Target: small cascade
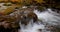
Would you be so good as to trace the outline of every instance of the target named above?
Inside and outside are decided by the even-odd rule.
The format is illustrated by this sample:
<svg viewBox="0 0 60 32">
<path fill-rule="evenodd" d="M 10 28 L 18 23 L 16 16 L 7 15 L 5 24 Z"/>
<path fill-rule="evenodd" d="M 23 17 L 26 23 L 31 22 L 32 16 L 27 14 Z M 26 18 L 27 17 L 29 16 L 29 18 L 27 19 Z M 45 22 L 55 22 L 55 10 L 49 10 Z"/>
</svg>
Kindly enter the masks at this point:
<svg viewBox="0 0 60 32">
<path fill-rule="evenodd" d="M 60 25 L 60 16 L 59 18 L 60 15 L 58 13 L 54 12 L 50 9 L 45 10 L 47 11 L 39 12 L 38 10 L 34 10 L 34 13 L 37 15 L 38 19 L 38 21 L 34 23 L 33 20 L 29 21 L 28 25 L 25 26 L 24 24 L 20 24 L 21 30 L 20 28 L 20 32 L 56 32 L 55 29 L 54 25 L 55 26 L 59 27 L 57 26 Z M 42 20 L 42 22 L 40 21 L 39 20 Z M 58 15 L 58 16 L 57 17 L 57 15 Z"/>
</svg>

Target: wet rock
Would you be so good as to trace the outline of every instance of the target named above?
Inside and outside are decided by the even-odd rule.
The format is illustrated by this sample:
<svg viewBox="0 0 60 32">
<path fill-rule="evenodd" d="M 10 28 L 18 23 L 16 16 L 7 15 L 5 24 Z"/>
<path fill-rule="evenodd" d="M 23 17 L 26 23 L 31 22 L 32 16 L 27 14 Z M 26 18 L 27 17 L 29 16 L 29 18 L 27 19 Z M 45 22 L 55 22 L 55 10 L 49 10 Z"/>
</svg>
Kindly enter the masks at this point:
<svg viewBox="0 0 60 32">
<path fill-rule="evenodd" d="M 2 25 L 5 29 L 9 28 L 7 29 L 14 28 L 11 30 L 15 30 L 13 31 L 20 29 L 20 27 L 19 23 L 21 22 L 21 24 L 27 25 L 30 21 L 32 18 L 33 22 L 36 22 L 37 20 L 37 16 L 34 12 L 33 14 L 33 9 L 30 8 L 26 9 L 28 8 L 24 9 L 20 9 L 13 12 L 7 15 L 2 15 L 0 18 L 1 23 L 2 21 Z"/>
<path fill-rule="evenodd" d="M 21 18 L 21 22 L 22 24 L 26 24 L 27 25 L 32 18 L 33 22 L 37 21 L 37 16 L 34 12 L 33 14 L 33 9 L 29 8 L 26 9 L 26 8 L 20 11 L 22 12 L 19 14 L 22 14 Z"/>
<path fill-rule="evenodd" d="M 33 22 L 37 21 L 37 15 L 34 13 L 29 13 L 28 16 L 29 18 L 33 19 Z"/>
</svg>

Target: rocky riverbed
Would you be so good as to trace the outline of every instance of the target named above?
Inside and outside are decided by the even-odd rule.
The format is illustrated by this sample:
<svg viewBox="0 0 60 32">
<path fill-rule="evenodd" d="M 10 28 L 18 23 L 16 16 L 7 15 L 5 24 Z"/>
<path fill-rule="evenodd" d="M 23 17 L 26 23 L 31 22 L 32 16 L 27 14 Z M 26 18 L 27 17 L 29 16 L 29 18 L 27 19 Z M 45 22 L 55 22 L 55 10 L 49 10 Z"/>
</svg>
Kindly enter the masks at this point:
<svg viewBox="0 0 60 32">
<path fill-rule="evenodd" d="M 50 8 L 44 9 L 43 11 L 36 9 L 38 7 L 34 6 L 28 7 L 29 6 L 17 7 L 18 6 L 15 7 L 14 5 L 10 6 L 6 6 L 2 5 L 5 3 L 0 3 L 0 7 L 1 5 L 0 9 L 1 7 L 0 12 L 1 10 L 0 15 L 0 32 L 60 32 L 59 29 L 60 31 L 60 14 L 56 12 L 55 12 Z M 9 9 L 9 7 L 10 7 L 10 8 Z M 5 11 L 5 9 L 6 9 L 6 10 Z M 57 11 L 57 10 L 56 9 L 56 11 Z"/>
</svg>

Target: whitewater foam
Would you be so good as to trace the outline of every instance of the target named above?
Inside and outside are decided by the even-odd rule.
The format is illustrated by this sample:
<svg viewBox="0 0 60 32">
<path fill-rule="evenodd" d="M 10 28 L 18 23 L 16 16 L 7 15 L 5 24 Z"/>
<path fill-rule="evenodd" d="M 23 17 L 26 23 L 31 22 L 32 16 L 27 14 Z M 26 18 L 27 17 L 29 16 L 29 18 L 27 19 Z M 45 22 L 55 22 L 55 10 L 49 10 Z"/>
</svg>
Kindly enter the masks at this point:
<svg viewBox="0 0 60 32">
<path fill-rule="evenodd" d="M 38 10 L 34 10 L 34 12 L 37 16 L 40 21 L 41 19 L 43 23 L 40 22 L 39 20 L 37 23 L 33 23 L 33 21 L 30 21 L 28 25 L 26 26 L 22 24 L 20 24 L 21 30 L 20 28 L 20 32 L 53 32 L 50 30 L 46 30 L 49 28 L 44 26 L 46 26 L 46 24 L 44 24 L 44 23 L 48 23 L 48 25 L 55 26 L 53 25 L 57 26 L 60 25 L 60 16 L 59 18 L 60 15 L 58 13 L 54 12 L 50 9 L 47 9 L 47 11 L 39 12 Z M 57 17 L 57 15 L 58 15 L 58 16 Z"/>
</svg>

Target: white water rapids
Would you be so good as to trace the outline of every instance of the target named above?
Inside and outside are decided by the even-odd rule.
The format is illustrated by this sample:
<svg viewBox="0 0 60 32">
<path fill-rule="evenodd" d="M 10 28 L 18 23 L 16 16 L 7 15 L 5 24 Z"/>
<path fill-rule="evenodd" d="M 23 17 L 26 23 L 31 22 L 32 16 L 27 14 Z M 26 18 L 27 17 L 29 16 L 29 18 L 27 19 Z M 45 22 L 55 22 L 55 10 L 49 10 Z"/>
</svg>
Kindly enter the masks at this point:
<svg viewBox="0 0 60 32">
<path fill-rule="evenodd" d="M 24 25 L 20 24 L 21 29 L 19 30 L 19 32 L 53 32 L 53 31 L 49 30 L 49 28 L 48 27 L 46 27 L 46 22 L 48 25 L 51 25 L 51 26 L 57 26 L 57 27 L 60 27 L 60 15 L 58 13 L 54 12 L 51 9 L 47 9 L 47 11 L 39 12 L 38 10 L 34 10 L 34 12 L 38 17 L 39 20 L 42 20 L 43 23 L 40 22 L 40 21 L 38 21 L 37 23 L 33 23 L 33 20 L 30 21 L 30 23 L 27 26 L 24 26 Z M 2 6 L 2 7 L 0 7 L 0 10 L 3 10 L 6 9 L 7 7 L 3 6 L 2 4 L 4 4 L 4 3 L 0 4 L 0 6 Z M 25 7 L 22 7 L 25 8 Z M 48 30 L 47 30 L 48 29 Z"/>
<path fill-rule="evenodd" d="M 57 13 L 52 11 L 53 10 L 49 9 L 47 10 L 49 11 L 39 12 L 36 10 L 35 9 L 34 14 L 35 12 L 38 17 L 38 19 L 42 20 L 42 21 L 47 23 L 51 25 L 59 25 L 60 23 L 60 14 Z"/>
<path fill-rule="evenodd" d="M 44 11 L 44 12 L 39 12 L 38 10 L 34 10 L 34 12 L 38 17 L 39 20 L 42 20 L 43 23 L 40 22 L 40 21 L 37 22 L 37 23 L 33 23 L 33 21 L 30 21 L 30 23 L 26 26 L 23 25 L 22 24 L 20 25 L 21 26 L 21 29 L 20 32 L 53 32 L 53 31 L 49 30 L 49 28 L 48 27 L 46 27 L 46 23 L 48 23 L 48 25 L 51 25 L 51 26 L 58 26 L 59 27 L 60 26 L 60 15 L 58 13 L 52 11 L 51 9 L 47 9 L 47 11 Z M 47 30 L 48 29 L 48 30 Z"/>
</svg>

